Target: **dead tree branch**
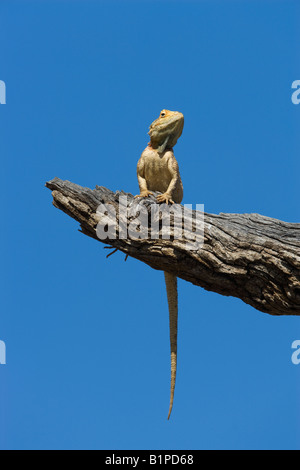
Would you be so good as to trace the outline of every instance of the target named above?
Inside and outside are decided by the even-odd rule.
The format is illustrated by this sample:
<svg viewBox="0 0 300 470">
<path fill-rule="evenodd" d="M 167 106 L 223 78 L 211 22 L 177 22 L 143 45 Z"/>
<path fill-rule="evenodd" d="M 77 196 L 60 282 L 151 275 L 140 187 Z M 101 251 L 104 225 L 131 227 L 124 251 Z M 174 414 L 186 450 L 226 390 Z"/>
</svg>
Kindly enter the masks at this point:
<svg viewBox="0 0 300 470">
<path fill-rule="evenodd" d="M 150 222 L 150 213 L 155 201 L 152 196 L 144 200 L 136 199 L 130 194 L 118 191 L 114 193 L 106 188 L 98 186 L 93 190 L 56 178 L 45 184 L 52 192 L 54 206 L 61 210 L 79 222 L 83 233 L 147 264 L 155 269 L 171 272 L 177 276 L 196 285 L 223 295 L 237 297 L 258 310 L 274 315 L 300 315 L 300 224 L 288 223 L 256 214 L 222 214 L 217 215 L 204 213 L 203 244 L 187 247 L 186 242 L 187 237 L 163 239 L 162 221 L 160 220 L 160 236 L 157 240 L 146 236 L 140 239 L 123 235 L 128 225 L 136 220 L 137 211 L 142 207 Z M 104 231 L 110 222 L 115 223 L 114 214 L 109 212 L 105 214 L 97 209 L 100 204 L 113 208 L 117 219 L 116 238 L 99 239 L 97 229 Z M 120 204 L 119 195 L 127 198 L 127 208 L 129 216 L 126 220 L 120 208 L 127 209 Z M 191 210 L 188 214 L 192 236 L 196 211 Z M 150 224 L 144 234 L 149 234 Z M 137 233 L 142 228 L 137 226 Z"/>
</svg>

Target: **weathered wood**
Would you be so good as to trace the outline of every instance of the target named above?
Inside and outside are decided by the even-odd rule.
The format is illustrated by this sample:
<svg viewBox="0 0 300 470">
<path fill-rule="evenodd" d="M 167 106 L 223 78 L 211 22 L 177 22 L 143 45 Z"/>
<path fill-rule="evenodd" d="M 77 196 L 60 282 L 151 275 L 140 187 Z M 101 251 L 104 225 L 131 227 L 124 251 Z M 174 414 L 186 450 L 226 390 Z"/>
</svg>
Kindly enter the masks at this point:
<svg viewBox="0 0 300 470">
<path fill-rule="evenodd" d="M 46 183 L 47 188 L 52 190 L 53 204 L 80 223 L 82 233 L 120 250 L 126 254 L 146 263 L 153 268 L 173 273 L 178 277 L 209 290 L 228 296 L 238 297 L 258 310 L 274 315 L 300 315 L 300 224 L 288 223 L 256 214 L 222 214 L 217 215 L 204 213 L 204 243 L 195 244 L 191 247 L 186 244 L 187 237 L 166 239 L 133 239 L 128 236 L 122 239 L 118 238 L 119 230 L 115 239 L 101 240 L 97 237 L 97 225 L 101 228 L 109 221 L 113 222 L 113 218 L 110 214 L 105 218 L 97 212 L 99 204 L 111 205 L 115 210 L 118 222 L 124 228 L 134 221 L 139 202 L 149 216 L 155 200 L 153 196 L 144 200 L 134 199 L 131 194 L 118 191 L 114 193 L 106 188 L 98 186 L 93 190 L 57 178 Z M 119 209 L 119 195 L 127 197 L 127 208 L 133 215 L 126 221 Z M 195 227 L 194 219 L 197 211 L 189 210 L 188 215 L 189 221 Z M 178 221 L 172 225 L 178 228 Z M 189 236 L 193 236 L 192 228 Z"/>
</svg>

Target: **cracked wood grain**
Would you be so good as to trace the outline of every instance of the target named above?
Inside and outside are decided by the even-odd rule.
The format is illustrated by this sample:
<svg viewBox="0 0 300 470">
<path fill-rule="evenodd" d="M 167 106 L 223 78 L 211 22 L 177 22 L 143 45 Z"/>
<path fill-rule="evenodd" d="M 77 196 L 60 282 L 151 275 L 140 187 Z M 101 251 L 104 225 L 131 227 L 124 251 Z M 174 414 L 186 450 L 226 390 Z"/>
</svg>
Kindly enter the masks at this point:
<svg viewBox="0 0 300 470">
<path fill-rule="evenodd" d="M 110 204 L 115 208 L 117 217 L 121 225 L 126 225 L 128 221 L 122 219 L 122 214 L 118 213 L 120 195 L 127 196 L 128 210 L 134 209 L 142 200 L 135 200 L 131 194 L 118 191 L 114 193 L 107 188 L 98 186 L 93 190 L 57 178 L 46 183 L 46 187 L 52 191 L 54 206 L 66 213 L 80 223 L 82 233 L 117 249 L 147 264 L 153 268 L 172 273 L 178 277 L 203 288 L 227 296 L 233 296 L 239 298 L 259 311 L 274 315 L 300 315 L 300 224 L 286 222 L 256 214 L 204 214 L 204 243 L 196 249 L 187 249 L 183 239 L 132 239 L 128 238 L 120 239 L 99 240 L 96 232 L 97 224 L 101 222 L 96 212 L 99 204 Z M 155 203 L 155 194 L 142 201 L 142 206 L 150 213 L 150 205 Z M 196 211 L 190 210 L 191 220 Z"/>
</svg>

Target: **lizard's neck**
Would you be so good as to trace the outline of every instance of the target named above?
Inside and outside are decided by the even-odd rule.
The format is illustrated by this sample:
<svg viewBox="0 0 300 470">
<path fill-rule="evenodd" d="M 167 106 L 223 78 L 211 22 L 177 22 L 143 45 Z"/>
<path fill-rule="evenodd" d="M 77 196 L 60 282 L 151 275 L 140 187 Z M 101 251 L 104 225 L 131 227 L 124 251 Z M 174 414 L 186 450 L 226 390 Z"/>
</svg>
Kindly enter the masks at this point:
<svg viewBox="0 0 300 470">
<path fill-rule="evenodd" d="M 152 142 L 150 141 L 147 146 L 147 148 L 148 148 L 155 151 L 160 155 L 161 155 L 166 152 L 164 151 L 169 151 L 173 152 L 173 148 L 169 147 L 164 148 L 161 152 L 160 149 L 160 147 L 156 145 L 153 146 Z"/>
</svg>

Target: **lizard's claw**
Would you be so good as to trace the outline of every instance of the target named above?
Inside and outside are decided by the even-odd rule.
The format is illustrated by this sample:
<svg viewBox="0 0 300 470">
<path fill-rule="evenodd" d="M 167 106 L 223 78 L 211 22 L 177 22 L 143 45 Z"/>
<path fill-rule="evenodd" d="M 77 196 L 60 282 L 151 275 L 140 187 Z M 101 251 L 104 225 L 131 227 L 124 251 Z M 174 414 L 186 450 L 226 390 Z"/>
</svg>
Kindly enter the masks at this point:
<svg viewBox="0 0 300 470">
<path fill-rule="evenodd" d="M 174 202 L 171 198 L 171 197 L 168 193 L 164 193 L 162 194 L 157 196 L 157 198 L 156 198 L 158 203 L 162 203 L 164 202 L 168 205 L 170 201 L 170 204 L 173 204 Z"/>
<path fill-rule="evenodd" d="M 134 198 L 144 197 L 148 197 L 149 195 L 153 195 L 153 193 L 147 190 L 143 190 L 139 195 L 134 196 Z"/>
</svg>

